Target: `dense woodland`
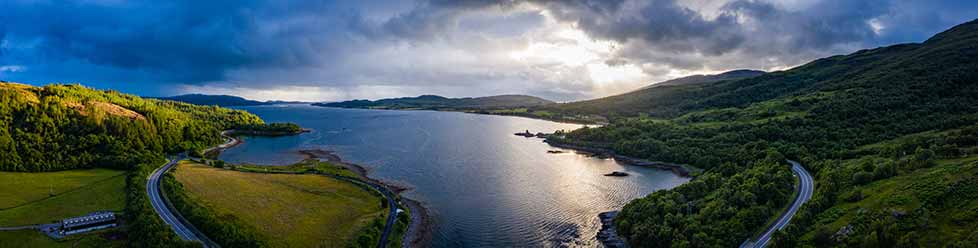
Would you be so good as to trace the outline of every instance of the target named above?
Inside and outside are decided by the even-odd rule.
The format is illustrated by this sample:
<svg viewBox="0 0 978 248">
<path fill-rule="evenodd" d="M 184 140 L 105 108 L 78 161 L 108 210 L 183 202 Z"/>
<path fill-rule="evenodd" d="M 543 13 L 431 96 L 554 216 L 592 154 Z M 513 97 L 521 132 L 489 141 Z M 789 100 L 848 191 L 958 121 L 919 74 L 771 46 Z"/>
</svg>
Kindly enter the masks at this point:
<svg viewBox="0 0 978 248">
<path fill-rule="evenodd" d="M 273 136 L 280 135 L 292 135 L 300 133 L 304 131 L 300 126 L 294 123 L 269 123 L 267 124 L 248 124 L 240 125 L 234 128 L 234 132 L 240 134 L 265 135 L 269 135 Z"/>
<path fill-rule="evenodd" d="M 851 188 L 932 167 L 938 160 L 974 155 L 976 130 L 966 128 L 978 122 L 978 21 L 972 21 L 939 34 L 920 44 L 905 44 L 860 51 L 853 54 L 820 59 L 796 68 L 749 78 L 696 85 L 665 86 L 642 90 L 636 101 L 608 101 L 590 105 L 567 104 L 547 107 L 549 111 L 570 115 L 607 112 L 612 123 L 599 128 L 587 128 L 552 137 L 551 141 L 609 148 L 625 155 L 669 162 L 686 163 L 707 170 L 691 182 L 671 190 L 657 192 L 628 204 L 616 220 L 619 230 L 635 247 L 698 247 L 735 246 L 753 236 L 790 201 L 790 167 L 774 158 L 784 157 L 801 161 L 817 178 L 815 196 L 785 234 L 778 235 L 777 245 L 782 247 L 847 245 L 864 247 L 927 246 L 927 241 L 902 236 L 912 232 L 919 236 L 933 226 L 921 225 L 887 229 L 891 225 L 884 223 L 864 228 L 854 220 L 856 231 L 830 241 L 813 239 L 813 222 L 823 211 L 846 202 L 840 196 Z M 957 133 L 939 142 L 905 138 L 914 134 L 952 131 Z M 965 218 L 957 224 L 943 227 L 955 230 L 969 230 L 978 220 Z M 978 202 L 941 198 L 953 205 L 977 209 Z M 896 142 L 878 150 L 865 150 L 860 147 L 883 142 Z M 866 157 L 881 158 L 853 166 L 846 166 Z M 936 204 L 927 203 L 908 212 L 924 211 Z M 943 242 L 968 242 L 967 234 Z M 868 208 L 860 211 L 879 213 L 891 210 Z M 871 228 L 894 232 L 891 236 L 883 235 Z M 955 190 L 974 190 L 972 185 Z M 826 230 L 818 230 L 824 237 Z"/>
<path fill-rule="evenodd" d="M 5 154 L 0 161 L 0 171 L 53 171 L 80 168 L 103 167 L 126 169 L 141 162 L 148 156 L 161 157 L 165 154 L 202 148 L 221 143 L 220 131 L 244 125 L 262 124 L 262 120 L 256 116 L 243 111 L 214 107 L 208 107 L 170 101 L 146 99 L 110 91 L 95 90 L 78 85 L 53 85 L 38 87 L 9 83 L 0 83 L 0 154 Z"/>
</svg>

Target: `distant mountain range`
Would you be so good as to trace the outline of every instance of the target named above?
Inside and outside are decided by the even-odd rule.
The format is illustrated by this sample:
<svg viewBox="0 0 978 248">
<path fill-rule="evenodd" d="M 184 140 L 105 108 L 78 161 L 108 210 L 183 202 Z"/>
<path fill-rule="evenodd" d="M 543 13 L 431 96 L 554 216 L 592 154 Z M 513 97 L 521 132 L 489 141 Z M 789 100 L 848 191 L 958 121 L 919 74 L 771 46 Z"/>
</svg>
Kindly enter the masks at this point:
<svg viewBox="0 0 978 248">
<path fill-rule="evenodd" d="M 186 95 L 181 95 L 166 97 L 160 97 L 156 99 L 169 100 L 182 102 L 199 105 L 215 105 L 223 107 L 232 106 L 252 106 L 278 104 L 299 104 L 307 102 L 289 101 L 258 101 L 246 99 L 242 97 L 227 95 L 216 95 L 194 94 L 184 94 Z"/>
<path fill-rule="evenodd" d="M 659 97 L 673 88 L 682 89 L 692 87 L 698 87 L 723 81 L 749 78 L 763 75 L 767 72 L 754 70 L 734 70 L 723 73 L 710 75 L 696 75 L 673 79 L 652 84 L 634 91 L 618 95 L 595 99 L 568 103 L 559 103 L 541 98 L 527 95 L 503 95 L 469 98 L 450 98 L 434 95 L 423 95 L 415 97 L 409 97 L 382 99 L 374 101 L 366 100 L 355 100 L 339 102 L 321 103 L 314 103 L 315 106 L 347 108 L 382 109 L 412 109 L 460 111 L 489 114 L 506 115 L 513 115 L 561 121 L 587 123 L 605 123 L 609 114 L 613 115 L 627 113 L 626 115 L 634 114 L 647 107 L 648 102 L 656 102 L 652 99 Z"/>
<path fill-rule="evenodd" d="M 560 112 L 567 112 L 565 108 L 572 108 L 576 105 L 582 105 L 591 106 L 596 103 L 611 101 L 619 102 L 626 101 L 641 101 L 649 97 L 654 97 L 656 92 L 648 89 L 672 86 L 698 85 L 715 82 L 753 77 L 766 74 L 762 71 L 752 70 L 734 70 L 718 74 L 708 75 L 696 75 L 673 79 L 649 85 L 638 90 L 624 94 L 591 100 L 562 104 L 557 104 L 553 101 L 533 96 L 512 94 L 481 97 L 451 98 L 435 95 L 423 95 L 415 97 L 387 98 L 373 101 L 369 100 L 354 100 L 337 102 L 313 103 L 314 106 L 350 108 L 393 109 L 416 109 L 462 111 L 476 111 L 519 108 L 528 108 L 549 106 L 560 109 Z M 199 105 L 234 106 L 252 106 L 278 104 L 304 104 L 309 102 L 291 101 L 256 101 L 237 96 L 227 95 L 186 94 L 168 97 L 156 97 L 156 99 L 176 101 Z"/>
<path fill-rule="evenodd" d="M 328 107 L 353 108 L 394 109 L 417 109 L 440 110 L 481 110 L 511 108 L 540 106 L 550 104 L 554 104 L 555 102 L 538 97 L 523 95 L 503 95 L 469 98 L 450 98 L 434 95 L 424 95 L 416 97 L 410 97 L 383 99 L 374 101 L 366 100 L 357 100 L 327 103 L 317 103 L 312 105 Z"/>
</svg>

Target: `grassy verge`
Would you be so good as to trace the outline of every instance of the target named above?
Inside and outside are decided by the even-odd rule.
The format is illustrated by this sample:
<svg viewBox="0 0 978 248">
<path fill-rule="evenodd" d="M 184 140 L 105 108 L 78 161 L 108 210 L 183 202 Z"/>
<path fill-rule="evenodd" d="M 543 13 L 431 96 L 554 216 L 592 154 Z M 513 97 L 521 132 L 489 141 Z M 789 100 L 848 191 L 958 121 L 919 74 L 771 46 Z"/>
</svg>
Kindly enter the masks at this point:
<svg viewBox="0 0 978 248">
<path fill-rule="evenodd" d="M 397 248 L 404 247 L 402 243 L 405 235 L 410 225 L 411 216 L 410 209 L 405 207 L 403 212 L 397 216 L 397 221 L 396 221 L 391 234 L 389 242 L 387 247 L 393 248 Z"/>
<path fill-rule="evenodd" d="M 86 247 L 99 248 L 126 247 L 126 240 L 111 240 L 109 237 L 117 231 L 106 231 L 96 232 L 84 235 L 70 236 L 62 240 L 55 240 L 35 230 L 21 230 L 19 231 L 0 231 L 0 246 L 10 248 L 48 247 Z"/>
<path fill-rule="evenodd" d="M 125 204 L 125 171 L 101 169 L 76 170 L 57 172 L 31 173 L 7 172 L 0 172 L 0 189 L 7 189 L 0 193 L 0 226 L 12 226 L 49 223 L 69 217 L 79 216 L 100 210 L 121 211 Z"/>
<path fill-rule="evenodd" d="M 318 175 L 247 173 L 210 167 L 186 161 L 180 164 L 173 174 L 175 181 L 182 185 L 182 189 L 190 201 L 198 203 L 216 216 L 233 216 L 244 225 L 254 228 L 260 235 L 260 240 L 271 246 L 310 247 L 343 247 L 354 243 L 359 230 L 370 225 L 377 218 L 383 218 L 386 209 L 382 207 L 383 198 L 358 186 L 342 181 Z M 199 228 L 204 229 L 197 223 L 191 220 Z"/>
</svg>

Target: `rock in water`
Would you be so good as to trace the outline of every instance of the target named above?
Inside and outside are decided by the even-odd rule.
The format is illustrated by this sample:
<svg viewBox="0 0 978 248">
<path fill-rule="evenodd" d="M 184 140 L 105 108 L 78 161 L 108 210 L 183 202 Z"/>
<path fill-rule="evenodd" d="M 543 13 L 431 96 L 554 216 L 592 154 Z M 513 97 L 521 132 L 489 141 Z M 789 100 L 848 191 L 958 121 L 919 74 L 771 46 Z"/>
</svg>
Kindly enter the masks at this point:
<svg viewBox="0 0 978 248">
<path fill-rule="evenodd" d="M 608 176 L 621 177 L 628 176 L 629 174 L 625 172 L 615 171 L 614 172 L 606 174 L 604 174 L 604 176 Z"/>
</svg>

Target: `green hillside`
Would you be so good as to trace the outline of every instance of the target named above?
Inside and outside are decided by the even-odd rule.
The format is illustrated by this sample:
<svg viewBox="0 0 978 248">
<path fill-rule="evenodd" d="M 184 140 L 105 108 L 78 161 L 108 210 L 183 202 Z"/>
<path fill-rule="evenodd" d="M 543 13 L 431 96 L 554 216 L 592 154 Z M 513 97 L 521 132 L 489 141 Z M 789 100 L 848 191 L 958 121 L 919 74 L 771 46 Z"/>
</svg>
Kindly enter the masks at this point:
<svg viewBox="0 0 978 248">
<path fill-rule="evenodd" d="M 756 77 L 764 74 L 766 72 L 750 70 L 735 70 L 719 74 L 711 75 L 696 75 L 679 78 L 656 83 L 632 92 L 590 100 L 558 104 L 547 105 L 531 108 L 529 112 L 548 112 L 565 116 L 602 116 L 606 118 L 612 118 L 622 116 L 636 116 L 641 114 L 666 115 L 672 110 L 660 109 L 670 104 L 674 104 L 678 101 L 686 100 L 680 97 L 690 97 L 687 93 L 709 87 L 714 83 L 725 81 Z"/>
<path fill-rule="evenodd" d="M 916 170 L 934 166 L 928 161 L 956 159 L 975 155 L 975 131 L 959 131 L 956 139 L 972 141 L 925 143 L 910 137 L 965 128 L 978 123 L 978 20 L 954 27 L 920 44 L 902 44 L 825 58 L 788 70 L 743 79 L 722 81 L 708 84 L 655 87 L 646 89 L 641 101 L 608 102 L 589 106 L 597 111 L 627 111 L 604 127 L 578 130 L 561 137 L 551 137 L 550 141 L 609 148 L 625 155 L 663 161 L 685 163 L 706 169 L 698 178 L 673 190 L 657 192 L 628 204 L 616 221 L 619 230 L 635 247 L 691 246 L 695 247 L 736 246 L 754 234 L 788 202 L 790 196 L 782 182 L 790 172 L 782 157 L 800 160 L 817 178 L 815 195 L 788 228 L 788 235 L 776 235 L 776 246 L 812 245 L 815 241 L 795 238 L 812 230 L 813 217 L 843 202 L 839 195 L 854 186 L 912 173 Z M 909 232 L 924 233 L 920 226 L 895 229 L 892 236 L 878 235 L 873 242 L 842 240 L 817 245 L 849 245 L 871 247 L 875 244 L 894 244 Z M 884 158 L 894 163 L 868 163 L 857 173 L 843 162 L 868 156 Z M 859 149 L 864 146 L 895 140 L 911 140 L 884 151 Z M 946 215 L 957 214 L 953 211 L 937 211 L 938 207 L 924 204 L 910 210 Z M 966 232 L 943 242 L 951 244 L 978 235 Z M 977 219 L 959 218 L 958 228 L 973 226 Z M 557 107 L 549 110 L 565 114 L 578 114 L 581 110 Z M 904 244 L 927 245 L 924 241 L 909 238 Z M 972 200 L 950 203 L 974 208 Z M 896 183 L 903 185 L 913 181 L 904 180 Z M 871 211 L 848 208 L 844 211 Z M 855 228 L 865 233 L 872 230 Z"/>
<path fill-rule="evenodd" d="M 786 247 L 798 243 L 820 246 L 881 247 L 970 247 L 978 243 L 978 168 L 977 124 L 965 128 L 939 132 L 929 132 L 905 136 L 900 138 L 858 148 L 856 152 L 864 155 L 858 158 L 823 161 L 823 166 L 832 168 L 822 170 L 821 198 L 802 214 L 781 241 Z"/>
<path fill-rule="evenodd" d="M 142 98 L 111 91 L 100 91 L 77 85 L 52 85 L 40 87 L 0 82 L 0 153 L 5 155 L 0 161 L 0 171 L 52 171 L 78 168 L 107 167 L 127 169 L 148 157 L 161 157 L 163 154 L 201 148 L 222 142 L 219 131 L 242 125 L 264 123 L 258 117 L 243 111 Z"/>
</svg>

